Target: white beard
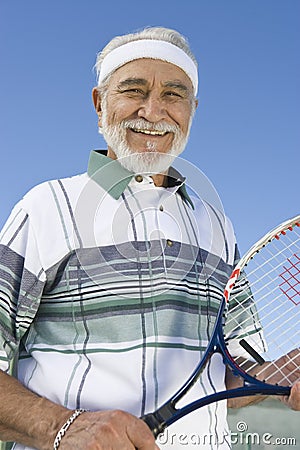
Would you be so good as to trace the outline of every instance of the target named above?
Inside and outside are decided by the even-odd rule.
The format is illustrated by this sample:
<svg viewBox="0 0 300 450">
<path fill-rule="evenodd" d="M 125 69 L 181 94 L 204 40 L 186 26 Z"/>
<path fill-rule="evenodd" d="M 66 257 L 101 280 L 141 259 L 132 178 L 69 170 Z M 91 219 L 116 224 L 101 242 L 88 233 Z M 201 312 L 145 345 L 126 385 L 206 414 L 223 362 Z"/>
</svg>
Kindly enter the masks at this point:
<svg viewBox="0 0 300 450">
<path fill-rule="evenodd" d="M 107 125 L 107 108 L 103 101 L 103 107 L 102 126 L 101 131 L 105 140 L 110 148 L 114 151 L 121 165 L 131 172 L 140 174 L 142 173 L 153 174 L 164 173 L 171 165 L 175 158 L 183 152 L 187 142 L 192 121 L 192 114 L 187 133 L 185 136 L 177 125 L 171 125 L 165 122 L 161 122 L 157 124 L 151 123 L 143 119 L 130 120 L 124 121 L 116 125 Z M 145 152 L 135 152 L 128 146 L 126 138 L 126 132 L 127 128 L 132 128 L 170 132 L 174 134 L 172 145 L 169 151 L 165 153 L 161 153 L 156 150 L 156 144 L 149 140 L 146 144 L 149 151 Z"/>
</svg>

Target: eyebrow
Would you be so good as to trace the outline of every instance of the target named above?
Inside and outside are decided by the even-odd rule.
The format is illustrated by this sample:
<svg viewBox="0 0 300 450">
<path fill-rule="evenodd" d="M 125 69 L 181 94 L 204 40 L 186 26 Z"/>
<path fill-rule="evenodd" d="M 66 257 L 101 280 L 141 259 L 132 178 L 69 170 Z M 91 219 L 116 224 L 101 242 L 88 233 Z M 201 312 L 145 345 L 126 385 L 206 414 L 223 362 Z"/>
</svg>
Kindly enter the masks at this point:
<svg viewBox="0 0 300 450">
<path fill-rule="evenodd" d="M 180 81 L 168 81 L 164 83 L 163 86 L 169 88 L 173 88 L 178 89 L 186 93 L 189 91 L 188 87 Z"/>
<path fill-rule="evenodd" d="M 135 86 L 137 85 L 144 86 L 147 84 L 147 80 L 140 78 L 128 78 L 118 83 L 118 88 L 122 88 L 130 86 Z"/>
</svg>

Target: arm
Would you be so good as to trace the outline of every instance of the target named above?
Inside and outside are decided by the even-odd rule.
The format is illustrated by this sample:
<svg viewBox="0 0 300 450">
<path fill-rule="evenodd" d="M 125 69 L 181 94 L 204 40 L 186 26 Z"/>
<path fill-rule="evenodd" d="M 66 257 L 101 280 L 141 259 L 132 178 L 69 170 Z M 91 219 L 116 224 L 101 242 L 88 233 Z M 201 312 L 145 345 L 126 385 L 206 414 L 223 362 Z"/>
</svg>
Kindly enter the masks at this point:
<svg viewBox="0 0 300 450">
<path fill-rule="evenodd" d="M 1 409 L 0 407 L 0 438 L 4 441 L 16 441 L 32 447 L 44 449 L 53 447 L 53 444 L 56 433 L 67 419 L 71 412 L 64 408 L 54 404 L 47 400 L 36 395 L 25 388 L 14 378 L 0 371 Z"/>
<path fill-rule="evenodd" d="M 250 362 L 251 368 L 248 373 L 253 376 L 257 376 L 259 379 L 264 380 L 273 384 L 279 383 L 283 375 L 285 376 L 285 380 L 292 386 L 291 391 L 289 396 L 282 397 L 282 396 L 277 397 L 290 408 L 294 410 L 300 411 L 300 374 L 299 370 L 300 364 L 300 356 L 299 349 L 294 349 L 274 362 L 267 362 L 262 365 L 253 366 Z M 230 399 L 228 401 L 228 408 L 237 408 L 257 403 L 267 398 L 267 396 L 259 395 Z M 231 370 L 227 368 L 225 381 L 227 389 L 232 389 L 242 387 L 243 381 L 240 377 L 234 376 Z"/>
<path fill-rule="evenodd" d="M 228 408 L 239 408 L 258 403 L 262 401 L 267 398 L 267 396 L 259 395 L 253 396 L 248 396 L 236 398 L 232 398 L 227 400 L 227 404 Z M 226 373 L 225 382 L 227 390 L 235 389 L 243 386 L 243 380 L 239 377 L 234 375 L 230 369 L 226 368 Z"/>
<path fill-rule="evenodd" d="M 58 431 L 71 415 L 72 411 L 65 408 L 35 394 L 25 388 L 14 378 L 0 371 L 1 406 L 0 411 L 0 439 L 4 441 L 13 441 L 42 450 L 52 450 L 55 437 Z M 155 444 L 153 435 L 145 423 L 128 413 L 120 411 L 109 411 L 105 412 L 87 412 L 78 417 L 71 426 L 61 441 L 60 450 L 80 450 L 87 449 L 100 450 L 109 448 L 122 450 L 129 449 L 154 450 L 158 448 Z"/>
</svg>

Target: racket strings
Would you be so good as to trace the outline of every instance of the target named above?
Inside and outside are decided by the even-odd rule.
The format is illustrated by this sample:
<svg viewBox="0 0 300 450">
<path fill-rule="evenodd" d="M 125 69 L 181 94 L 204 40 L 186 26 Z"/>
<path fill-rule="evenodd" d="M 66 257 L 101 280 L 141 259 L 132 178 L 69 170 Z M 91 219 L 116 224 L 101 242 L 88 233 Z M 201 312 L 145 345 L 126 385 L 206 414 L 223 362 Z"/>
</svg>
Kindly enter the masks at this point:
<svg viewBox="0 0 300 450">
<path fill-rule="evenodd" d="M 288 249 L 285 247 L 275 253 L 270 251 L 270 247 L 265 247 L 270 256 L 267 260 L 261 253 L 259 257 L 263 258 L 264 262 L 259 261 L 255 260 L 256 263 L 254 268 L 251 269 L 251 272 L 248 271 L 247 274 L 249 280 L 251 277 L 251 292 L 248 298 L 252 297 L 254 292 L 261 302 L 264 298 L 264 294 L 262 296 L 262 291 L 273 285 L 273 289 L 265 294 L 268 295 L 276 290 L 277 290 L 278 286 L 274 285 L 274 280 L 277 276 L 276 272 L 282 265 L 282 259 L 278 260 L 278 255 L 283 255 L 281 254 Z M 267 263 L 270 267 L 267 271 L 264 271 L 264 267 Z M 277 263 L 277 265 L 273 265 L 272 262 L 275 258 L 279 261 Z M 266 279 L 264 278 L 269 277 L 269 282 L 264 281 L 262 285 L 262 279 Z M 290 243 L 294 245 L 297 241 L 300 245 L 300 238 L 295 242 Z M 241 290 L 244 292 L 246 291 L 245 287 L 241 286 Z M 241 292 L 237 292 L 234 296 L 237 297 Z M 240 308 L 241 304 L 239 303 L 235 308 Z M 247 283 L 247 289 L 250 289 L 246 280 L 243 282 Z M 256 289 L 257 284 L 259 284 L 260 289 Z M 279 298 L 280 294 L 276 297 Z M 298 251 L 300 248 L 299 244 Z"/>
<path fill-rule="evenodd" d="M 280 335 L 282 340 L 282 336 L 288 333 L 290 336 L 290 331 L 287 326 L 290 321 L 290 317 L 286 314 L 292 312 L 293 308 L 292 305 L 289 309 L 285 309 L 282 314 L 278 315 L 272 320 L 267 323 L 264 328 L 265 334 L 269 327 L 271 330 L 268 334 L 269 342 L 272 343 L 276 342 L 277 336 L 277 332 L 275 326 L 279 321 L 279 325 L 282 329 L 284 333 Z M 241 312 L 233 319 L 229 320 L 229 325 L 233 322 L 239 327 L 245 328 L 248 318 L 242 320 L 241 317 L 243 313 Z M 282 305 L 276 305 L 273 310 L 264 315 L 264 320 L 266 320 L 273 316 L 280 310 Z M 250 310 L 251 306 L 243 307 L 243 312 L 246 312 L 248 316 L 252 318 L 252 314 Z M 259 310 L 261 314 L 265 309 L 264 307 Z M 275 336 L 274 340 L 270 340 L 272 335 Z M 274 301 L 275 305 L 276 304 L 277 296 Z M 287 317 L 284 321 L 280 319 Z M 286 341 L 280 341 L 284 344 Z M 260 317 L 262 316 L 260 313 Z"/>
<path fill-rule="evenodd" d="M 246 300 L 253 298 L 255 292 L 256 302 L 264 300 L 265 296 L 272 294 L 279 288 L 274 282 L 278 275 L 276 272 L 283 265 L 281 260 L 277 265 L 272 267 L 273 268 L 266 272 L 261 271 L 262 267 L 257 261 L 255 268 L 251 272 L 247 272 L 248 279 L 251 279 L 251 292 L 250 289 L 249 284 L 246 280 L 242 280 L 247 287 L 241 286 L 236 286 L 237 290 L 236 294 L 233 294 L 231 298 L 236 297 L 238 298 L 242 293 L 248 292 L 248 297 L 242 302 L 238 301 L 236 306 L 232 309 L 233 313 L 235 309 L 240 309 L 244 305 L 248 306 Z M 274 301 L 279 300 L 282 293 L 280 290 Z M 272 285 L 273 287 L 270 291 L 270 288 L 266 293 L 262 295 L 262 291 L 270 287 Z M 267 275 L 269 278 L 269 282 L 262 281 Z M 272 259 L 270 257 L 266 262 L 269 264 L 271 264 Z M 279 256 L 277 252 L 275 255 L 272 255 L 273 259 Z M 260 288 L 256 290 L 256 284 L 259 283 Z M 269 276 L 273 273 L 273 277 Z M 260 272 L 257 274 L 258 269 Z M 300 238 L 297 240 L 300 241 Z M 255 277 L 255 280 L 252 278 Z"/>
<path fill-rule="evenodd" d="M 286 385 L 300 378 L 299 320 L 300 316 L 300 226 L 294 226 L 275 235 L 270 233 L 264 242 L 260 242 L 258 248 L 254 247 L 245 259 L 241 267 L 245 269 L 246 274 L 242 271 L 236 280 L 229 297 L 227 316 L 225 326 L 226 335 L 236 354 L 234 358 L 240 367 L 247 373 L 254 372 L 256 377 L 272 384 Z M 264 364 L 260 369 L 254 355 L 241 348 L 240 339 L 245 339 L 252 348 L 267 361 L 271 361 L 267 371 Z"/>
<path fill-rule="evenodd" d="M 295 355 L 291 357 L 286 354 L 284 360 L 282 360 L 281 364 L 274 362 L 269 365 L 266 376 L 266 368 L 262 369 L 256 373 L 256 377 L 265 381 L 273 384 L 284 385 L 290 385 L 299 378 L 300 353 L 300 349 L 294 351 Z"/>
</svg>

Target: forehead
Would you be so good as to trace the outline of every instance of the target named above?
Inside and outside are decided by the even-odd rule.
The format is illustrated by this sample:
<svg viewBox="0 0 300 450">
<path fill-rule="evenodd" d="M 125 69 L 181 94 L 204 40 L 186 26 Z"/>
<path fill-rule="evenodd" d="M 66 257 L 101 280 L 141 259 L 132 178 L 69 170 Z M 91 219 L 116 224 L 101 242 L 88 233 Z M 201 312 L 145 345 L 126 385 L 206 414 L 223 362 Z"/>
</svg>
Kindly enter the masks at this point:
<svg viewBox="0 0 300 450">
<path fill-rule="evenodd" d="M 191 80 L 183 70 L 177 66 L 171 63 L 160 60 L 147 58 L 142 58 L 127 63 L 115 70 L 110 79 L 110 84 L 117 84 L 129 78 L 143 79 L 151 83 L 155 82 L 164 84 L 164 83 L 172 81 L 179 81 L 193 92 L 193 88 Z"/>
</svg>

